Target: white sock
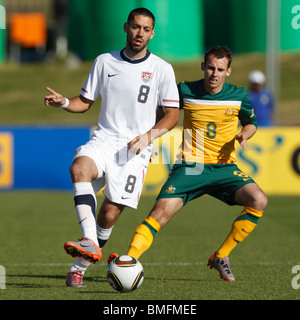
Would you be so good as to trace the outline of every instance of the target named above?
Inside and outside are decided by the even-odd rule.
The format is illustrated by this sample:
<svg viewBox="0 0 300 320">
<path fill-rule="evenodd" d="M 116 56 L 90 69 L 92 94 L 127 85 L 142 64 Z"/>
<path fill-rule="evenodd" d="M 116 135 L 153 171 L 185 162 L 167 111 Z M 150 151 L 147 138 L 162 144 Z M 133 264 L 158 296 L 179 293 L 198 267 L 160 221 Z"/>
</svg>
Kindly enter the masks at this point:
<svg viewBox="0 0 300 320">
<path fill-rule="evenodd" d="M 97 232 L 98 242 L 101 249 L 105 244 L 109 238 L 111 234 L 113 227 L 109 228 L 110 229 L 105 229 L 101 227 L 97 224 L 96 225 Z"/>
<path fill-rule="evenodd" d="M 72 265 L 69 271 L 70 272 L 79 272 L 83 275 L 84 273 L 90 265 L 91 263 L 83 258 L 77 258 L 76 262 Z"/>
<path fill-rule="evenodd" d="M 93 241 L 97 244 L 98 242 L 97 238 L 96 227 L 95 212 L 97 203 L 96 198 L 93 189 L 92 184 L 88 182 L 73 183 L 74 194 L 75 208 L 77 216 L 84 238 L 87 238 Z"/>
</svg>

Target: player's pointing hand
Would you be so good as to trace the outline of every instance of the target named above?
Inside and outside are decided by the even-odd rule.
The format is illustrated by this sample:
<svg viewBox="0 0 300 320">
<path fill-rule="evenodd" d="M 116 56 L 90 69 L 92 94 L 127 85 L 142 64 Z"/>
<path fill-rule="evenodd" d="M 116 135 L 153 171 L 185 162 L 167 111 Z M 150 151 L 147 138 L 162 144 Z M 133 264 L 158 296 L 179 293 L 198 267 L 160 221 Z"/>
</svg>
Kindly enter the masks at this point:
<svg viewBox="0 0 300 320">
<path fill-rule="evenodd" d="M 44 104 L 47 106 L 50 105 L 56 107 L 61 107 L 66 101 L 63 95 L 60 94 L 56 92 L 52 89 L 48 87 L 46 87 L 46 90 L 50 92 L 50 95 L 45 96 L 44 100 Z"/>
</svg>

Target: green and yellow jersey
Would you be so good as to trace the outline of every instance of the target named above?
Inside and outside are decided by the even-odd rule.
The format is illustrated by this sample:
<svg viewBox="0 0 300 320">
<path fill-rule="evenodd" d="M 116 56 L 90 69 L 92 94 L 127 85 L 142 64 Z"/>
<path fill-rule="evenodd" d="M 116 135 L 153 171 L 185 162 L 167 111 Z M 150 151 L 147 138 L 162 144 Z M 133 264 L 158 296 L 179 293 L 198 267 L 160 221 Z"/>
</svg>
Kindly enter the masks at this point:
<svg viewBox="0 0 300 320">
<path fill-rule="evenodd" d="M 182 160 L 189 162 L 193 162 L 209 164 L 223 164 L 236 162 L 236 154 L 234 145 L 239 121 L 242 126 L 250 124 L 257 126 L 256 117 L 253 111 L 247 92 L 245 88 L 240 88 L 225 82 L 223 86 L 222 91 L 216 94 L 209 94 L 204 88 L 204 79 L 192 82 L 181 82 L 178 86 L 180 98 L 180 107 L 184 109 L 183 137 L 182 156 Z"/>
</svg>

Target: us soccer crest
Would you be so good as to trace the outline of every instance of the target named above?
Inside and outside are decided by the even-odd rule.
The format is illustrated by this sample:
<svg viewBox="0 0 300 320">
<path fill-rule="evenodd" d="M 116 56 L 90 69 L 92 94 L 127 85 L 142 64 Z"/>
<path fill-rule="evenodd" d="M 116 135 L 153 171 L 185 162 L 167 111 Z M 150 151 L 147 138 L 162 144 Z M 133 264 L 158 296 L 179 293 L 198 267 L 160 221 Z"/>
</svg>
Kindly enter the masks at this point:
<svg viewBox="0 0 300 320">
<path fill-rule="evenodd" d="M 141 75 L 143 82 L 147 83 L 151 80 L 152 76 L 152 73 L 148 72 L 142 72 L 142 75 Z"/>
</svg>

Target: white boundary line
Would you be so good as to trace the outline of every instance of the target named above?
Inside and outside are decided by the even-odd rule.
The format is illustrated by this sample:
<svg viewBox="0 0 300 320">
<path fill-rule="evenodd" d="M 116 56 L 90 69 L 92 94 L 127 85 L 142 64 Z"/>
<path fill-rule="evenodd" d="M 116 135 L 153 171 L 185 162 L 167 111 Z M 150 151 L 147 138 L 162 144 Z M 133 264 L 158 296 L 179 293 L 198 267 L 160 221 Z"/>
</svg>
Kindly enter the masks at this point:
<svg viewBox="0 0 300 320">
<path fill-rule="evenodd" d="M 7 267 L 33 267 L 37 266 L 46 267 L 56 267 L 71 266 L 73 262 L 67 263 L 36 263 L 32 262 L 34 263 L 1 263 L 2 266 Z M 144 262 L 143 265 L 146 266 L 183 266 L 181 267 L 190 266 L 197 266 L 207 265 L 207 262 L 152 262 Z M 247 262 L 243 263 L 235 262 L 234 265 L 276 265 L 281 264 L 294 265 L 298 263 L 293 262 L 289 261 L 285 262 L 281 261 L 268 261 L 266 262 Z M 107 266 L 108 265 L 104 262 L 100 262 L 95 265 L 103 266 Z M 298 262 L 299 265 L 300 263 L 300 262 Z"/>
</svg>

